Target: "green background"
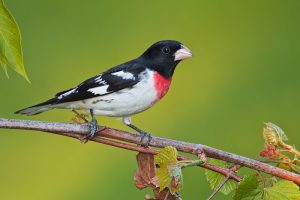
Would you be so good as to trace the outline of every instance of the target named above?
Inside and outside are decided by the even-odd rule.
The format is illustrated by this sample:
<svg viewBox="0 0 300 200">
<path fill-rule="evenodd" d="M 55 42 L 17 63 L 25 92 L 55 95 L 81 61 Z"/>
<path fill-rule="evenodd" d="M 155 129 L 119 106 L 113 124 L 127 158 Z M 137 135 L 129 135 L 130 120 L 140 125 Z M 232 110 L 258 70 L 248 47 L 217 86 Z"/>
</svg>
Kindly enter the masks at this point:
<svg viewBox="0 0 300 200">
<path fill-rule="evenodd" d="M 33 117 L 14 115 L 14 111 L 40 102 L 52 97 L 55 93 L 72 87 L 84 80 L 109 68 L 140 55 L 150 44 L 163 39 L 177 39 L 187 46 L 196 54 L 193 58 L 179 64 L 168 94 L 163 100 L 151 109 L 134 117 L 132 122 L 156 136 L 204 144 L 246 156 L 256 158 L 263 145 L 262 132 L 263 122 L 271 121 L 282 127 L 289 137 L 290 143 L 300 147 L 300 77 L 300 0 L 240 1 L 201 1 L 197 0 L 175 1 L 134 1 L 26 0 L 7 0 L 6 4 L 15 17 L 21 29 L 25 65 L 32 84 L 28 84 L 22 77 L 10 71 L 10 80 L 0 71 L 0 84 L 1 94 L 0 117 L 54 121 L 70 121 L 72 115 L 71 111 L 60 110 L 52 111 Z M 138 191 L 133 185 L 133 176 L 136 169 L 135 153 L 91 142 L 84 145 L 76 140 L 44 133 L 12 130 L 0 130 L 0 191 L 1 199 L 51 200 L 108 199 L 143 199 L 144 191 Z M 203 169 L 197 168 L 184 169 L 184 188 L 181 194 L 184 199 L 206 199 L 211 192 L 205 179 Z M 98 120 L 104 125 L 127 130 L 119 120 L 99 116 Z M 231 199 L 219 193 L 216 199 Z"/>
</svg>

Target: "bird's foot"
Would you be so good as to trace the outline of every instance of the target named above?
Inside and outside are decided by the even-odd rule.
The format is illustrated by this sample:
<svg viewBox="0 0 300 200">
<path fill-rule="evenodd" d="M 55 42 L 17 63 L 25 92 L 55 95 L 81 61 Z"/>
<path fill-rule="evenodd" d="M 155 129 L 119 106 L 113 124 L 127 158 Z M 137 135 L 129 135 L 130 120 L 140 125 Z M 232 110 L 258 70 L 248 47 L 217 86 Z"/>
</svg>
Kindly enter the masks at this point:
<svg viewBox="0 0 300 200">
<path fill-rule="evenodd" d="M 138 146 L 141 146 L 145 148 L 148 148 L 150 143 L 152 139 L 152 136 L 148 133 L 142 130 L 135 126 L 136 125 L 131 124 L 131 122 L 130 118 L 128 119 L 129 118 L 124 118 L 123 120 L 125 119 L 124 124 L 136 131 L 141 135 L 141 138 L 138 144 Z M 144 142 L 144 139 L 147 138 L 146 142 Z"/>
<path fill-rule="evenodd" d="M 89 134 L 86 135 L 79 139 L 84 143 L 89 142 L 87 141 L 91 139 L 94 138 L 96 131 L 97 133 L 98 128 L 98 124 L 96 119 L 94 118 L 92 118 L 92 121 L 90 125 L 90 130 Z"/>
<path fill-rule="evenodd" d="M 89 139 L 93 138 L 94 137 L 96 132 L 97 132 L 98 126 L 97 120 L 94 118 L 93 117 L 90 127 L 90 133 L 87 135 Z"/>
<path fill-rule="evenodd" d="M 142 131 L 140 133 L 141 137 L 140 142 L 139 141 L 138 146 L 145 147 L 143 148 L 148 148 L 150 143 L 152 139 L 152 137 L 149 133 Z M 146 141 L 143 140 L 146 138 Z"/>
</svg>

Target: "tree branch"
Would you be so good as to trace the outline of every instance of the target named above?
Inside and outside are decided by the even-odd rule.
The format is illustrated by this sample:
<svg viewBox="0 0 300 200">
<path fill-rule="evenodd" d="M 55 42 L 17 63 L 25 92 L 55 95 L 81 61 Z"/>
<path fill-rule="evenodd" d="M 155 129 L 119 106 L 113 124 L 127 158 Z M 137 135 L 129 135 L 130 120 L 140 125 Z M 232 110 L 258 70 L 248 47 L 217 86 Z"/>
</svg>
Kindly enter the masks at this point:
<svg viewBox="0 0 300 200">
<path fill-rule="evenodd" d="M 234 154 L 217 149 L 204 145 L 191 143 L 156 137 L 153 137 L 149 145 L 153 147 L 157 147 L 162 148 L 168 146 L 173 146 L 179 151 L 197 155 L 202 152 L 205 153 L 206 156 L 247 167 L 288 180 L 292 181 L 299 185 L 300 185 L 300 175 L 260 162 L 259 161 Z M 16 129 L 29 130 L 33 130 L 53 133 L 65 136 L 76 138 L 82 140 L 82 136 L 89 133 L 89 124 L 79 124 L 55 122 L 48 122 L 25 120 L 17 120 L 0 118 L 0 128 Z M 140 135 L 105 127 L 99 127 L 98 135 L 102 137 L 96 137 L 92 139 L 94 141 L 131 150 L 143 152 L 157 154 L 152 150 L 146 149 L 139 147 L 106 139 L 104 137 L 131 143 L 138 144 L 141 138 Z M 219 169 L 214 166 L 212 170 L 217 171 L 226 176 L 231 172 L 223 168 Z M 205 168 L 212 167 L 207 164 L 203 164 L 202 167 L 206 166 Z M 239 180 L 238 176 L 232 179 Z"/>
</svg>

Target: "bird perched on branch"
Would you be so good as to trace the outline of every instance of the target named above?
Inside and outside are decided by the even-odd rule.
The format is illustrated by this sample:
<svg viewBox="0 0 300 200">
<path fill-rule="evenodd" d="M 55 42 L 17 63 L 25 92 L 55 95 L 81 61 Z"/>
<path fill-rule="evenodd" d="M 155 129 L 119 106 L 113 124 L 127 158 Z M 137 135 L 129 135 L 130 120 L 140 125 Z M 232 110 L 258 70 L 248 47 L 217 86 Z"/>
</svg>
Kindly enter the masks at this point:
<svg viewBox="0 0 300 200">
<path fill-rule="evenodd" d="M 56 108 L 61 109 L 84 110 L 90 112 L 92 119 L 90 130 L 88 138 L 92 138 L 97 130 L 97 122 L 94 115 L 110 116 L 115 117 L 121 117 L 126 125 L 142 134 L 141 143 L 146 135 L 148 138 L 147 146 L 151 140 L 151 136 L 131 123 L 131 116 L 141 112 L 149 108 L 159 101 L 168 91 L 174 71 L 180 61 L 192 57 L 192 52 L 180 42 L 172 40 L 164 40 L 156 43 L 151 46 L 139 57 L 123 64 L 118 65 L 106 71 L 83 82 L 77 86 L 68 90 L 58 93 L 54 98 L 39 104 L 17 111 L 18 114 L 31 115 L 35 115 Z"/>
</svg>

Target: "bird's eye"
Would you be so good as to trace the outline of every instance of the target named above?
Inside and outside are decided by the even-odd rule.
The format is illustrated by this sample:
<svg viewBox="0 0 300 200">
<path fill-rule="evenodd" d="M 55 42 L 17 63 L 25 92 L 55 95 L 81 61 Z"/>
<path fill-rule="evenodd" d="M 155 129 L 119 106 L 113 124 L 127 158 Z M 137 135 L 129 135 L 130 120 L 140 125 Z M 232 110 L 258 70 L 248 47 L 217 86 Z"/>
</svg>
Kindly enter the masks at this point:
<svg viewBox="0 0 300 200">
<path fill-rule="evenodd" d="M 170 52 L 170 48 L 167 46 L 166 46 L 162 48 L 162 52 L 165 54 L 169 54 Z"/>
</svg>

